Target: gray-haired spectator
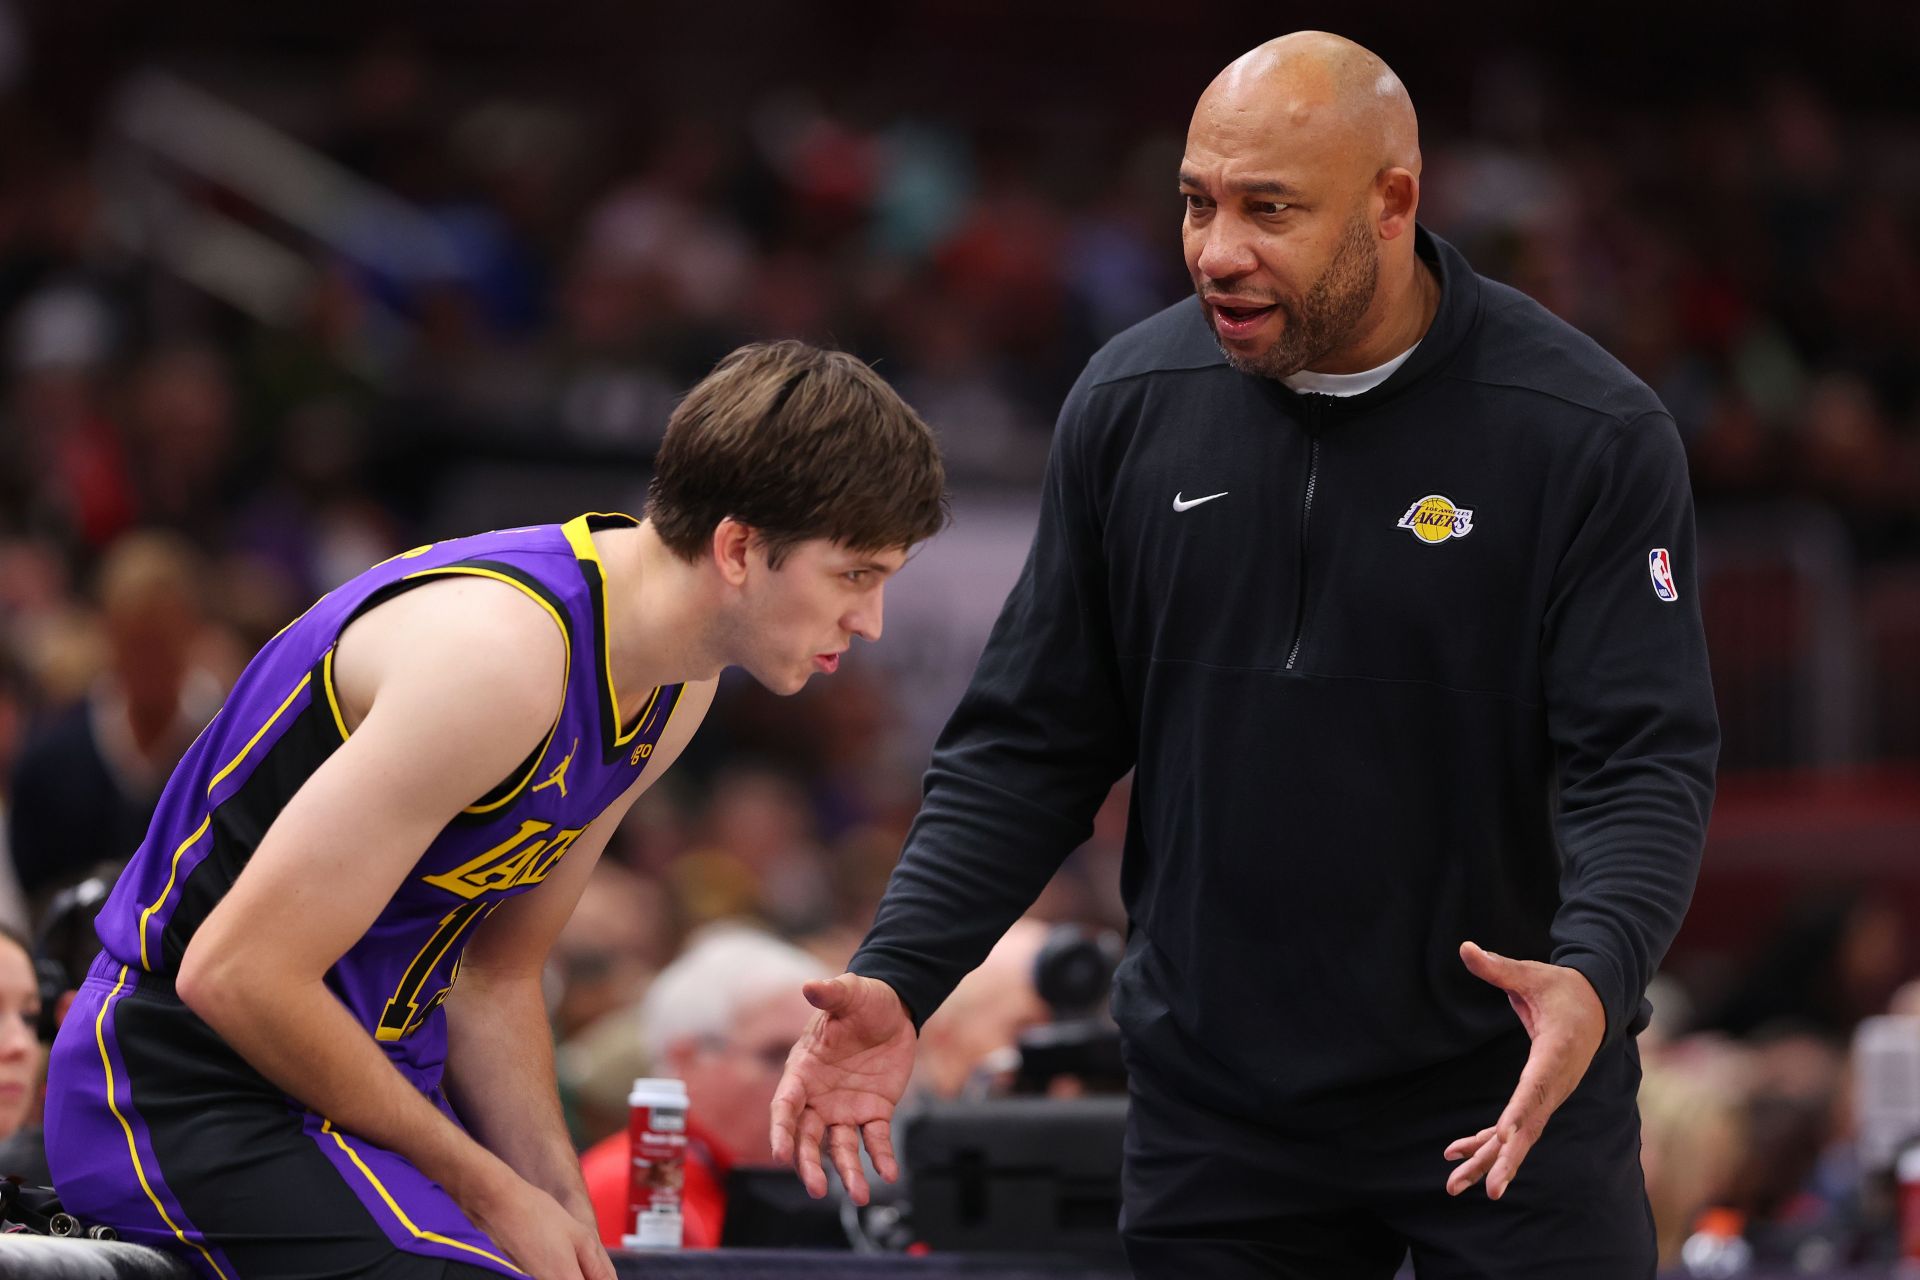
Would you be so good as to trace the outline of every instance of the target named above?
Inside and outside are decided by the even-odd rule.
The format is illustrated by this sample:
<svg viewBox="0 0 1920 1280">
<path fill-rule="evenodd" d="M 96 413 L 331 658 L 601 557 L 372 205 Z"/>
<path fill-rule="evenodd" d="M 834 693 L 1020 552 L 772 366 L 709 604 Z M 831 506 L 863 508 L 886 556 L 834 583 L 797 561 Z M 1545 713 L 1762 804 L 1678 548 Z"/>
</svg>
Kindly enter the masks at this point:
<svg viewBox="0 0 1920 1280">
<path fill-rule="evenodd" d="M 686 1082 L 689 1104 L 686 1179 L 683 1196 L 684 1242 L 689 1247 L 717 1246 L 725 1211 L 725 1179 L 732 1167 L 771 1162 L 767 1113 L 790 1046 L 806 1026 L 812 1010 L 800 992 L 803 983 L 830 975 L 817 958 L 756 928 L 738 923 L 719 923 L 697 933 L 684 953 L 659 974 L 639 1008 L 639 1028 L 655 1074 L 680 1078 Z M 623 1131 L 595 1145 L 583 1156 L 583 1167 L 603 1242 L 619 1245 L 627 1206 L 629 1157 L 628 1135 Z"/>
</svg>

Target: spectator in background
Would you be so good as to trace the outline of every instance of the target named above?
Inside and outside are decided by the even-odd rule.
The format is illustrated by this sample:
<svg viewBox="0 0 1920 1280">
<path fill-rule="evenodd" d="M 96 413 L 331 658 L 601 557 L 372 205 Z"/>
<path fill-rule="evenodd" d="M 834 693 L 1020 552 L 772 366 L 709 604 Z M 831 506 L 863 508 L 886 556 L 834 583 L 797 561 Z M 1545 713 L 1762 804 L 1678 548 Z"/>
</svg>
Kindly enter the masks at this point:
<svg viewBox="0 0 1920 1280">
<path fill-rule="evenodd" d="M 59 530 L 71 543 L 97 549 L 106 545 L 137 518 L 138 498 L 122 428 L 108 411 L 104 367 L 113 346 L 114 316 L 92 290 L 62 284 L 44 289 L 17 308 L 8 325 L 7 353 L 11 367 L 0 453 L 0 501 L 46 528 Z"/>
<path fill-rule="evenodd" d="M 407 546 L 393 519 L 369 491 L 371 429 L 343 398 L 310 400 L 287 415 L 270 472 L 256 485 L 232 524 L 231 543 L 271 569 L 294 598 L 307 600 L 334 589 L 366 566 Z"/>
<path fill-rule="evenodd" d="M 0 793 L 11 798 L 22 754 L 33 735 L 51 713 L 83 699 L 105 664 L 105 642 L 93 611 L 75 597 L 67 564 L 60 550 L 47 541 L 22 539 L 0 543 L 0 647 L 17 662 L 17 697 L 20 713 L 0 764 Z M 15 863 L 9 855 L 9 873 Z"/>
<path fill-rule="evenodd" d="M 1641 1158 L 1662 1268 L 1678 1262 L 1681 1247 L 1701 1213 L 1712 1207 L 1732 1205 L 1748 1152 L 1747 1096 L 1750 1090 L 1748 1054 L 1740 1047 L 1716 1040 L 1697 1039 L 1676 1052 L 1648 1058 L 1638 1096 L 1642 1120 Z"/>
<path fill-rule="evenodd" d="M 825 925 L 831 917 L 830 885 L 814 819 L 803 790 L 793 779 L 780 771 L 745 765 L 728 767 L 716 778 L 707 809 L 706 840 L 669 867 L 670 880 L 695 923 L 751 913 L 788 932 L 802 932 Z"/>
<path fill-rule="evenodd" d="M 200 586 L 205 571 L 196 553 L 174 534 L 139 533 L 116 542 L 100 570 L 98 595 L 109 649 L 107 669 L 78 703 L 60 714 L 26 744 L 15 773 L 10 829 L 13 859 L 23 889 L 32 900 L 79 878 L 100 863 L 126 859 L 142 840 L 163 782 L 220 703 L 218 683 L 194 667 L 194 650 L 203 622 Z"/>
<path fill-rule="evenodd" d="M 26 942 L 10 928 L 0 928 L 0 1176 L 37 1171 L 9 1166 L 20 1163 L 19 1152 L 30 1152 L 39 1146 L 37 1135 L 25 1131 L 38 1128 L 45 1052 L 40 1040 L 41 996 L 33 960 Z M 25 1140 L 19 1148 L 10 1144 L 17 1135 Z M 44 1174 L 44 1156 L 37 1172 Z"/>
<path fill-rule="evenodd" d="M 45 1098 L 46 1043 L 68 1013 L 88 964 L 100 948 L 91 923 L 111 884 L 96 877 L 55 895 L 42 911 L 33 947 L 29 950 L 22 933 L 0 926 L 0 1081 L 13 1082 L 22 1059 L 31 1065 L 27 1119 L 9 1131 L 7 1084 L 0 1082 L 0 1177 L 17 1177 L 27 1186 L 52 1186 L 42 1126 Z M 28 1025 L 30 1038 L 23 1042 L 14 1032 L 17 1024 Z"/>
<path fill-rule="evenodd" d="M 766 1115 L 789 1048 L 805 1027 L 812 1010 L 800 993 L 801 983 L 828 976 L 830 970 L 814 957 L 752 926 L 724 923 L 708 927 L 657 977 L 640 1010 L 640 1030 L 656 1074 L 684 1079 L 689 1099 L 683 1240 L 687 1248 L 717 1247 L 724 1222 L 726 1174 L 735 1166 L 768 1164 L 771 1159 Z M 581 1161 L 603 1244 L 614 1248 L 628 1230 L 629 1136 L 623 1130 L 587 1150 Z"/>
<path fill-rule="evenodd" d="M 1795 1242 L 1808 1232 L 1833 1228 L 1837 1213 L 1852 1214 L 1858 1182 L 1847 1132 L 1845 1086 L 1848 1063 L 1845 1051 L 1826 1037 L 1806 1032 L 1778 1032 L 1756 1037 L 1746 1045 L 1748 1065 L 1745 1101 L 1746 1154 L 1733 1202 L 1754 1225 L 1748 1234 L 1758 1261 L 1790 1260 Z"/>
<path fill-rule="evenodd" d="M 158 350 L 146 356 L 133 371 L 126 398 L 125 429 L 142 516 L 146 521 L 190 533 L 199 544 L 210 547 L 220 543 L 225 521 L 228 476 L 239 450 L 230 378 L 223 357 L 212 348 L 182 345 Z"/>
</svg>

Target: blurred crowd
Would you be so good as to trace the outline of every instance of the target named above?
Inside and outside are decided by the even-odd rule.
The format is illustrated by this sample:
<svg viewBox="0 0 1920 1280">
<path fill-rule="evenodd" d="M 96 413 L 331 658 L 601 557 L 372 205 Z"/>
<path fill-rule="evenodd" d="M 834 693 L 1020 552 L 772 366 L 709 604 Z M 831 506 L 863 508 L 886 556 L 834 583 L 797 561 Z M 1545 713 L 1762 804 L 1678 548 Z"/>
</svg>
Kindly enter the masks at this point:
<svg viewBox="0 0 1920 1280">
<path fill-rule="evenodd" d="M 963 103 L 947 118 L 843 108 L 823 86 L 622 119 L 583 100 L 529 100 L 466 89 L 419 44 L 387 39 L 365 49 L 317 103 L 259 94 L 263 121 L 297 156 L 326 164 L 398 202 L 366 203 L 368 226 L 292 231 L 303 209 L 210 175 L 172 173 L 166 197 L 280 243 L 304 265 L 269 323 L 240 291 L 170 279 L 175 260 L 139 232 L 159 195 L 126 177 L 142 136 L 108 105 L 80 138 L 21 93 L 0 101 L 9 159 L 0 188 L 0 302 L 6 395 L 3 529 L 93 554 L 130 526 L 163 523 L 214 549 L 266 556 L 306 595 L 430 512 L 422 480 L 393 466 L 439 468 L 496 448 L 644 462 L 678 393 L 741 339 L 790 335 L 844 346 L 874 360 L 940 430 L 957 478 L 1032 485 L 1060 397 L 1098 343 L 1183 293 L 1174 187 L 1180 120 L 1083 141 L 1072 165 L 1042 118 L 1026 133 L 971 126 Z M 1524 288 L 1603 343 L 1658 390 L 1688 437 L 1704 502 L 1793 495 L 1833 506 L 1868 559 L 1919 551 L 1920 142 L 1904 121 L 1849 114 L 1806 79 L 1758 79 L 1742 97 L 1638 108 L 1580 96 L 1542 63 L 1492 61 L 1467 120 L 1428 119 L 1423 222 L 1457 241 L 1482 270 Z M 382 235 L 408 240 L 412 258 L 367 244 Z"/>
<path fill-rule="evenodd" d="M 1910 1045 L 1905 1072 L 1920 1069 L 1920 977 L 1899 910 L 1885 899 L 1857 888 L 1810 894 L 1790 908 L 1759 943 L 1750 965 L 1709 996 L 1697 999 L 1671 977 L 1661 976 L 1650 993 L 1655 1019 L 1640 1039 L 1644 1076 L 1641 1097 L 1644 1166 L 1664 1264 L 1673 1264 L 1690 1237 L 1720 1234 L 1744 1240 L 1757 1262 L 1798 1273 L 1815 1274 L 1842 1264 L 1892 1259 L 1899 1213 L 1894 1164 L 1901 1151 L 1920 1140 L 1920 1102 L 1901 1079 L 1868 1068 L 1860 1027 L 1892 1016 Z"/>
<path fill-rule="evenodd" d="M 461 87 L 423 43 L 381 39 L 276 126 L 289 143 L 405 202 L 444 250 L 425 268 L 289 229 L 242 192 L 176 173 L 175 196 L 281 241 L 307 268 L 277 320 L 181 279 L 125 233 L 110 112 L 80 132 L 38 92 L 26 52 L 0 38 L 0 841 L 0 921 L 31 938 L 60 892 L 112 866 L 138 843 L 161 785 L 251 653 L 316 596 L 390 553 L 465 529 L 440 528 L 446 479 L 477 458 L 643 468 L 677 395 L 740 340 L 787 335 L 841 345 L 873 360 L 938 429 L 957 485 L 1035 486 L 1058 401 L 1098 343 L 1186 292 L 1176 241 L 1179 120 L 1091 139 L 1063 166 L 1061 141 L 928 112 L 889 118 L 841 105 L 829 89 L 778 91 L 642 120 L 611 118 L 587 96 L 534 101 Z M 1429 117 L 1423 222 L 1597 338 L 1659 391 L 1687 438 L 1704 514 L 1755 503 L 1811 502 L 1840 521 L 1851 565 L 1913 567 L 1920 551 L 1920 130 L 1846 108 L 1804 79 L 1758 79 L 1744 96 L 1637 111 L 1556 79 L 1549 64 L 1491 63 L 1464 118 Z M 552 960 L 549 993 L 569 1115 L 583 1150 L 619 1130 L 629 1081 L 652 1072 L 697 1077 L 695 1112 L 761 1115 L 798 1022 L 797 978 L 843 966 L 872 914 L 916 804 L 919 762 L 889 752 L 904 692 L 853 661 L 840 675 L 786 701 L 730 679 L 702 738 L 619 832 Z M 1849 1159 L 1848 1042 L 1859 1018 L 1895 1008 L 1920 1013 L 1899 927 L 1868 895 L 1781 924 L 1783 952 L 1712 993 L 1662 986 L 1645 1050 L 1648 1172 L 1664 1251 L 1676 1251 L 1704 1209 L 1729 1209 L 1799 1251 L 1837 1250 L 1861 1180 Z M 951 1096 L 1047 1010 L 1032 990 L 1030 928 L 927 1030 L 924 1087 Z M 1124 783 L 1033 917 L 1124 929 L 1117 886 Z M 663 977 L 679 965 L 740 977 L 739 991 L 703 1008 Z M 14 943 L 0 944 L 0 1014 L 26 1024 L 59 989 L 11 995 Z M 765 1159 L 765 1123 L 709 1133 L 730 1160 Z M 29 1080 L 37 1051 L 9 1025 L 0 1036 L 0 1068 Z M 235 104 L 274 117 L 285 96 Z"/>
</svg>

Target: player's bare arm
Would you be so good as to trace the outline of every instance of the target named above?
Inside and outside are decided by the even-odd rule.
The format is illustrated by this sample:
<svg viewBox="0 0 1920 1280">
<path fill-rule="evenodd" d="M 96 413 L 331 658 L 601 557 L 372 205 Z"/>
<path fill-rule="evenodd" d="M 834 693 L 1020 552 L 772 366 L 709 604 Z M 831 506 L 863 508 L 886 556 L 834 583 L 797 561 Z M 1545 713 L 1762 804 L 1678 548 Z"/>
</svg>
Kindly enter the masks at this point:
<svg viewBox="0 0 1920 1280">
<path fill-rule="evenodd" d="M 554 1205 L 560 1223 L 526 1204 L 527 1185 L 501 1160 L 458 1129 L 397 1071 L 323 983 L 327 971 L 373 922 L 431 841 L 461 809 L 512 773 L 548 732 L 562 695 L 564 641 L 549 619 L 514 589 L 480 579 L 463 579 L 421 587 L 369 612 L 347 629 L 338 646 L 335 674 L 352 734 L 287 804 L 232 887 L 195 935 L 182 960 L 176 986 L 181 998 L 262 1074 L 338 1126 L 402 1153 L 441 1185 L 534 1275 L 594 1275 L 560 1256 L 577 1225 Z"/>
<path fill-rule="evenodd" d="M 469 1132 L 535 1186 L 550 1194 L 591 1231 L 595 1229 L 593 1211 L 559 1106 L 551 1039 L 540 981 L 545 958 L 576 905 L 608 840 L 635 800 L 668 769 L 697 729 L 712 702 L 716 682 L 687 683 L 644 774 L 577 839 L 553 872 L 536 889 L 507 901 L 488 916 L 463 952 L 459 978 L 445 1004 L 448 1030 L 447 1090 Z"/>
</svg>

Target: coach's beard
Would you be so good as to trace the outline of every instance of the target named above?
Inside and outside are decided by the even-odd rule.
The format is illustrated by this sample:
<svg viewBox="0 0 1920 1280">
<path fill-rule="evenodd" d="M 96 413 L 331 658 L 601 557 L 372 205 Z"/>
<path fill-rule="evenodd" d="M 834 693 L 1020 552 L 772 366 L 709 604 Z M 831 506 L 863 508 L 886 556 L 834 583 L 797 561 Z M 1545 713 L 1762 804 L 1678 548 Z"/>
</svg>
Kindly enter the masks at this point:
<svg viewBox="0 0 1920 1280">
<path fill-rule="evenodd" d="M 1221 341 L 1217 325 L 1208 324 L 1229 364 L 1240 372 L 1278 380 L 1300 372 L 1347 343 L 1363 319 L 1375 296 L 1379 275 L 1379 248 L 1365 217 L 1356 215 L 1346 226 L 1332 259 L 1298 304 L 1277 297 L 1273 304 L 1284 322 L 1269 348 L 1253 355 L 1238 354 Z"/>
</svg>

